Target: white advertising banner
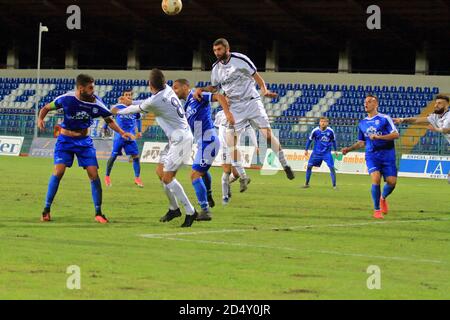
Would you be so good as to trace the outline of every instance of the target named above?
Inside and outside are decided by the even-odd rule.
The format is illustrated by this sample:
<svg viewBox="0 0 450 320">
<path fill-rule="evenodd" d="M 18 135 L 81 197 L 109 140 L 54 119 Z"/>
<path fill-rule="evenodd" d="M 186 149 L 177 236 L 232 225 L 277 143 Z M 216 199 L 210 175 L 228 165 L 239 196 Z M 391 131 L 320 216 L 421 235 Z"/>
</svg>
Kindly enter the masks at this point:
<svg viewBox="0 0 450 320">
<path fill-rule="evenodd" d="M 0 155 L 13 156 L 19 156 L 22 146 L 23 145 L 24 137 L 7 136 L 0 136 Z"/>
</svg>

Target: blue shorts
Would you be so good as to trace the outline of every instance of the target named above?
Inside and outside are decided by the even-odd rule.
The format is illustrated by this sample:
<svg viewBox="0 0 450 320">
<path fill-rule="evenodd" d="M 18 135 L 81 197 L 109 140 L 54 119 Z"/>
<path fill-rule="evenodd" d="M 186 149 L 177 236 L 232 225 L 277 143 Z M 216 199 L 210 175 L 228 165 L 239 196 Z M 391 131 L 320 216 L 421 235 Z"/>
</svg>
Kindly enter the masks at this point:
<svg viewBox="0 0 450 320">
<path fill-rule="evenodd" d="M 308 167 L 320 167 L 322 163 L 324 160 L 329 168 L 334 168 L 334 160 L 332 155 L 331 152 L 325 154 L 317 155 L 313 152 L 308 162 Z"/>
<path fill-rule="evenodd" d="M 96 150 L 92 139 L 90 136 L 80 137 L 71 137 L 60 134 L 57 139 L 55 146 L 54 155 L 54 164 L 63 164 L 67 167 L 71 167 L 73 163 L 75 154 L 77 156 L 78 164 L 81 167 L 85 168 L 89 166 L 96 166 L 98 169 L 98 164 L 96 156 Z"/>
<path fill-rule="evenodd" d="M 192 168 L 194 170 L 202 173 L 207 172 L 210 168 L 216 157 L 219 151 L 220 147 L 220 141 L 217 135 L 213 135 L 209 141 L 201 141 L 203 140 L 198 141 L 198 149 L 195 156 L 194 161 Z"/>
<path fill-rule="evenodd" d="M 113 147 L 112 151 L 111 156 L 119 156 L 123 154 L 121 149 L 124 149 L 127 156 L 128 155 L 137 155 L 139 154 L 138 145 L 136 141 L 123 139 L 122 137 L 118 137 L 120 138 L 115 138 L 113 142 Z"/>
<path fill-rule="evenodd" d="M 369 174 L 378 171 L 382 174 L 385 181 L 387 177 L 392 176 L 397 177 L 397 170 L 395 153 L 395 149 L 390 150 L 381 150 L 369 153 L 366 153 L 366 162 Z"/>
</svg>

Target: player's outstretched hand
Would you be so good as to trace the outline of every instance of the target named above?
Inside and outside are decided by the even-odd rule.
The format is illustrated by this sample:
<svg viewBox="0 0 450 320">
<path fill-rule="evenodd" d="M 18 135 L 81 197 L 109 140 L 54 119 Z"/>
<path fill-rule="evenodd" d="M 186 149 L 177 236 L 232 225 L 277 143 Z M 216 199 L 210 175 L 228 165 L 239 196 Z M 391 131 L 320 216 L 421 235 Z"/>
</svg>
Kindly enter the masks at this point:
<svg viewBox="0 0 450 320">
<path fill-rule="evenodd" d="M 393 118 L 394 125 L 395 124 L 401 124 L 403 121 L 403 119 L 401 118 Z"/>
<path fill-rule="evenodd" d="M 142 133 L 138 132 L 136 135 L 136 139 L 138 139 L 142 138 Z"/>
<path fill-rule="evenodd" d="M 346 147 L 344 147 L 341 151 L 343 155 L 346 155 L 350 150 L 350 148 Z"/>
<path fill-rule="evenodd" d="M 196 88 L 193 95 L 194 99 L 198 100 L 199 101 L 203 100 L 202 99 L 202 90 L 200 88 Z"/>
<path fill-rule="evenodd" d="M 429 130 L 433 132 L 441 132 L 439 130 L 432 125 L 431 124 L 426 128 Z"/>
<path fill-rule="evenodd" d="M 305 150 L 305 151 L 304 155 L 307 156 L 308 156 L 309 153 L 308 150 Z"/>
<path fill-rule="evenodd" d="M 266 89 L 263 93 L 263 95 L 264 97 L 275 98 L 279 95 L 278 94 L 274 92 L 267 90 Z"/>
<path fill-rule="evenodd" d="M 40 130 L 41 131 L 45 131 L 45 124 L 44 120 L 40 119 L 38 119 L 38 127 Z"/>
<path fill-rule="evenodd" d="M 127 140 L 135 140 L 136 138 L 133 134 L 126 132 L 122 135 L 122 139 L 123 138 Z"/>
<path fill-rule="evenodd" d="M 379 135 L 374 134 L 370 134 L 369 137 L 371 140 L 377 140 L 378 136 Z"/>
</svg>

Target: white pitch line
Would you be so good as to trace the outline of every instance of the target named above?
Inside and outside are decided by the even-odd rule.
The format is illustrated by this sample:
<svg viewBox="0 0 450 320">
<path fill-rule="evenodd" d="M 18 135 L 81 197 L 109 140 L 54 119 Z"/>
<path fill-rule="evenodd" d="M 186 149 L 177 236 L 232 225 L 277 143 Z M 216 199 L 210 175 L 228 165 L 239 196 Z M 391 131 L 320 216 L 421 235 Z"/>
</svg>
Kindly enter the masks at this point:
<svg viewBox="0 0 450 320">
<path fill-rule="evenodd" d="M 199 231 L 189 232 L 167 233 L 142 234 L 138 236 L 146 238 L 158 238 L 170 236 L 198 235 L 205 234 L 233 233 L 245 232 L 266 231 L 275 231 L 308 229 L 317 228 L 332 228 L 351 227 L 364 226 L 388 224 L 407 223 L 426 222 L 434 222 L 449 221 L 450 218 L 438 219 L 440 220 L 430 219 L 407 220 L 391 221 L 384 221 L 368 222 L 345 224 L 335 224 L 313 225 L 306 225 L 287 227 L 280 227 L 264 228 L 256 229 L 258 228 L 238 229 L 225 229 L 219 230 Z"/>
<path fill-rule="evenodd" d="M 376 259 L 403 261 L 425 263 L 440 264 L 444 262 L 439 260 L 420 259 L 405 257 L 388 256 L 368 255 L 363 254 L 347 253 L 335 251 L 323 250 L 306 250 L 294 248 L 287 247 L 283 247 L 260 245 L 256 245 L 244 243 L 229 242 L 221 241 L 217 241 L 201 240 L 180 238 L 164 237 L 154 238 L 156 239 L 167 240 L 189 242 L 205 244 L 223 245 L 245 247 L 267 249 L 280 250 L 300 252 L 305 253 L 305 252 L 310 253 L 326 254 L 331 255 L 346 256 Z"/>
</svg>

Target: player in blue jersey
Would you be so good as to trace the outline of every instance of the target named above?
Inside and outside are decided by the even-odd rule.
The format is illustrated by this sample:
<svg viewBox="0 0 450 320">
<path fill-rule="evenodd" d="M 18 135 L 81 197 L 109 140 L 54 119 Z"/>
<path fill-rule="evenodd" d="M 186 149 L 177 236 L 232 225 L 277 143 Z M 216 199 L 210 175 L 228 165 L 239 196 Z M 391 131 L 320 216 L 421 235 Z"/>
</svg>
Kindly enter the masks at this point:
<svg viewBox="0 0 450 320">
<path fill-rule="evenodd" d="M 110 186 L 112 185 L 110 176 L 113 165 L 118 156 L 122 154 L 122 148 L 126 154 L 132 158 L 135 177 L 134 182 L 137 186 L 142 188 L 144 186 L 140 177 L 140 163 L 138 146 L 135 140 L 124 139 L 116 132 L 114 136 L 112 153 L 107 163 L 105 182 L 106 186 Z M 141 114 L 139 113 L 124 115 L 116 114 L 116 123 L 126 132 L 128 132 L 134 135 L 138 138 L 142 137 L 142 127 Z M 127 107 L 127 106 L 121 103 L 119 98 L 119 103 L 111 108 L 112 113 L 117 113 L 113 111 L 121 110 Z M 132 89 L 128 89 L 124 92 L 122 97 L 129 99 L 132 99 Z M 138 131 L 136 135 L 136 127 Z"/>
<path fill-rule="evenodd" d="M 371 175 L 372 183 L 372 187 L 371 191 L 375 210 L 373 217 L 377 219 L 384 219 L 383 214 L 388 214 L 388 205 L 386 199 L 393 191 L 396 185 L 397 179 L 397 173 L 395 147 L 394 140 L 400 137 L 392 119 L 387 115 L 378 113 L 378 98 L 372 95 L 368 95 L 365 99 L 365 110 L 369 116 L 359 122 L 358 142 L 351 146 L 341 149 L 344 155 L 351 151 L 356 150 L 365 146 L 366 152 L 365 156 L 369 174 Z M 381 194 L 381 176 L 384 176 L 385 183 L 383 191 Z"/>
<path fill-rule="evenodd" d="M 312 167 L 320 167 L 323 161 L 325 161 L 330 171 L 333 188 L 336 188 L 336 170 L 335 170 L 333 157 L 331 152 L 332 148 L 337 151 L 336 139 L 334 131 L 328 127 L 329 121 L 327 117 L 320 117 L 319 126 L 313 129 L 306 144 L 305 156 L 308 156 L 308 149 L 314 141 L 314 148 L 308 162 L 306 177 L 304 188 L 309 188 L 309 184 L 312 173 Z"/>
<path fill-rule="evenodd" d="M 43 221 L 51 221 L 50 208 L 58 189 L 61 180 L 65 172 L 66 168 L 72 166 L 75 154 L 77 157 L 78 165 L 85 169 L 91 182 L 92 195 L 96 213 L 95 220 L 101 223 L 108 223 L 107 219 L 103 214 L 101 209 L 102 201 L 102 191 L 101 182 L 98 175 L 98 164 L 96 156 L 96 152 L 93 141 L 88 132 L 94 118 L 101 117 L 107 122 L 110 128 L 117 132 L 125 139 L 134 139 L 133 135 L 122 130 L 111 117 L 111 113 L 101 100 L 94 93 L 94 79 L 88 75 L 80 74 L 76 80 L 76 91 L 67 93 L 58 97 L 52 102 L 43 107 L 39 112 L 38 126 L 41 131 L 45 129 L 44 119 L 49 111 L 62 109 L 64 113 L 64 119 L 61 125 L 61 131 L 57 139 L 54 152 L 54 172 L 50 179 L 44 208 L 41 219 Z"/>
<path fill-rule="evenodd" d="M 194 90 L 191 90 L 189 81 L 185 79 L 178 79 L 173 83 L 173 88 L 179 99 L 186 101 L 184 107 L 187 120 L 198 146 L 197 152 L 195 156 L 191 174 L 191 180 L 196 193 L 199 204 L 203 211 L 198 215 L 197 220 L 201 220 L 208 221 L 212 219 L 210 208 L 214 206 L 214 201 L 212 197 L 211 182 L 211 174 L 208 172 L 218 153 L 220 146 L 220 141 L 215 129 L 211 113 L 211 102 L 218 101 L 221 105 L 228 120 L 234 124 L 234 119 L 229 109 L 229 105 L 224 95 L 205 92 L 202 93 L 202 99 L 199 101 L 193 97 Z"/>
</svg>

